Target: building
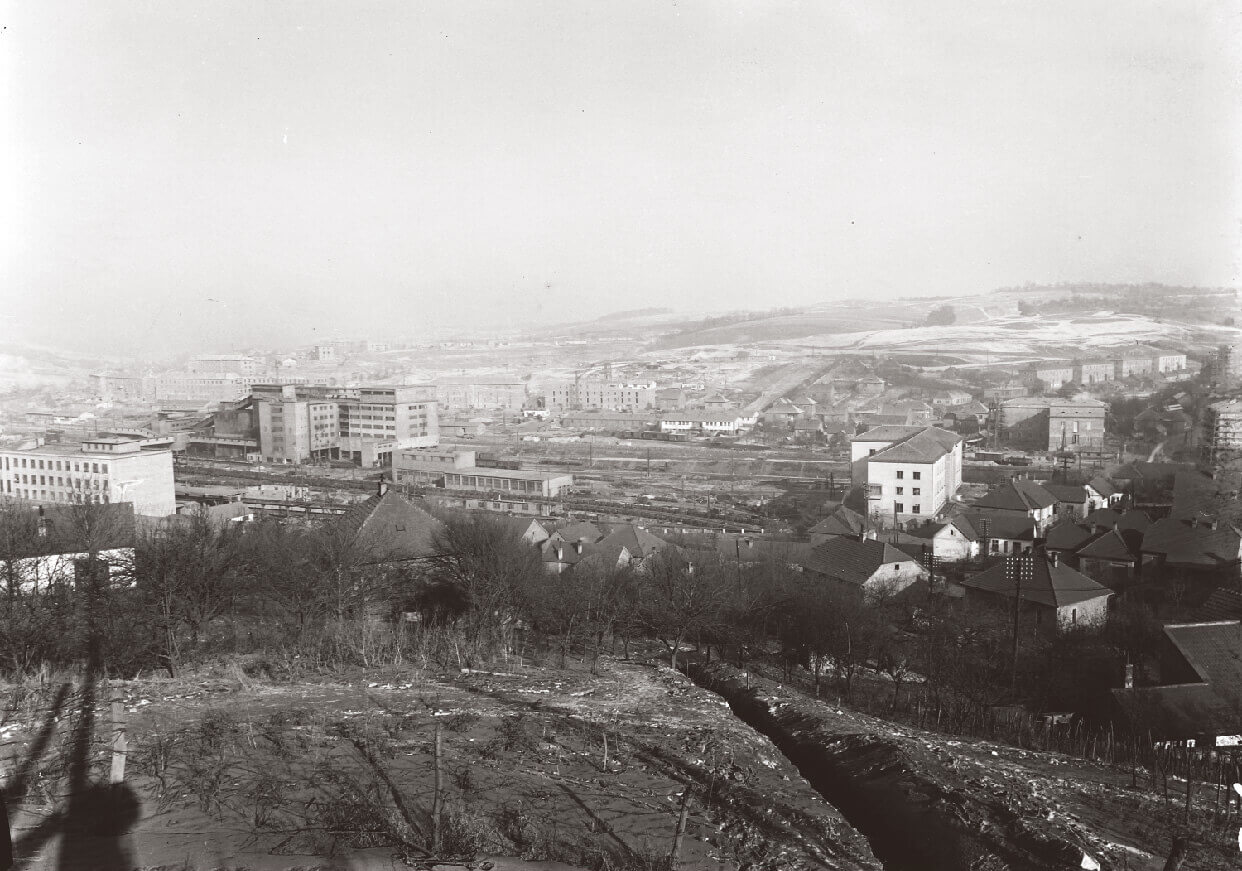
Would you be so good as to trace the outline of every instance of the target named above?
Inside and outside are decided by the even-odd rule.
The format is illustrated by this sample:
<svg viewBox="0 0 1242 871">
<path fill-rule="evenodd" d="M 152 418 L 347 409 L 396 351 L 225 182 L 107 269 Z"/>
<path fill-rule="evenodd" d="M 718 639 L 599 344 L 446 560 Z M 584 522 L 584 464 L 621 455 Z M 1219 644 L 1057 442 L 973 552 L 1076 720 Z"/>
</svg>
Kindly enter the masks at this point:
<svg viewBox="0 0 1242 871">
<path fill-rule="evenodd" d="M 870 513 L 878 513 L 899 523 L 911 519 L 928 519 L 944 512 L 962 484 L 962 436 L 937 427 L 881 426 L 851 438 L 851 456 L 855 478 L 866 482 Z"/>
<path fill-rule="evenodd" d="M 1057 521 L 1065 518 L 1082 519 L 1096 506 L 1092 496 L 1085 485 L 1058 484 L 1047 482 L 1042 482 L 1041 487 L 1057 501 L 1052 510 Z"/>
<path fill-rule="evenodd" d="M 1116 379 L 1151 376 L 1155 370 L 1156 362 L 1156 355 L 1148 349 L 1143 351 L 1134 352 L 1121 357 L 1115 361 L 1115 375 Z"/>
<path fill-rule="evenodd" d="M 472 450 L 434 447 L 436 448 L 399 448 L 393 452 L 392 469 L 394 482 L 400 484 L 443 487 L 445 474 L 451 470 L 469 469 L 476 467 L 476 452 Z"/>
<path fill-rule="evenodd" d="M 517 375 L 498 375 L 494 376 L 470 376 L 441 378 L 436 383 L 436 398 L 440 409 L 481 409 L 492 410 L 499 409 L 516 411 L 523 408 L 527 399 L 527 382 Z"/>
<path fill-rule="evenodd" d="M 901 592 L 913 584 L 928 577 L 928 571 L 910 555 L 894 545 L 868 538 L 839 537 L 830 539 L 813 548 L 802 564 L 806 572 L 830 582 L 840 591 L 861 596 L 865 600 L 872 600 Z"/>
<path fill-rule="evenodd" d="M 655 383 L 625 383 L 591 379 L 579 379 L 574 381 L 558 382 L 549 385 L 546 392 L 547 409 L 558 411 L 599 409 L 606 410 L 642 411 L 655 409 L 657 388 Z"/>
<path fill-rule="evenodd" d="M 1115 380 L 1117 367 L 1116 362 L 1110 358 L 1106 360 L 1093 360 L 1083 361 L 1076 364 L 1075 381 L 1082 385 L 1090 385 L 1104 383 Z"/>
<path fill-rule="evenodd" d="M 233 373 L 211 375 L 201 374 L 172 373 L 154 377 L 154 398 L 156 403 L 164 405 L 171 404 L 199 407 L 205 404 L 221 402 L 235 402 L 245 397 L 249 391 L 249 384 L 239 376 Z"/>
<path fill-rule="evenodd" d="M 305 462 L 339 459 L 339 417 L 336 399 L 327 395 L 326 390 L 308 391 L 293 385 L 284 385 L 278 397 L 266 391 L 254 394 L 254 406 L 257 411 L 259 453 L 268 462 L 299 464 Z"/>
<path fill-rule="evenodd" d="M 239 375 L 258 375 L 267 368 L 262 360 L 239 354 L 222 354 L 220 355 L 203 355 L 192 357 L 187 367 L 191 373 L 223 375 L 231 373 Z"/>
<path fill-rule="evenodd" d="M 380 482 L 376 495 L 354 505 L 335 522 L 335 529 L 354 552 L 359 562 L 365 565 L 386 565 L 428 560 L 442 553 L 440 532 L 443 526 L 441 522 L 402 497 L 384 482 Z"/>
<path fill-rule="evenodd" d="M 1056 554 L 1046 554 L 1043 550 L 1004 560 L 1002 564 L 962 580 L 968 597 L 1001 602 L 1007 610 L 1012 610 L 1016 599 L 1019 603 L 1019 620 L 1024 614 L 1038 626 L 1053 631 L 1100 624 L 1105 620 L 1112 591 L 1078 571 L 1060 562 Z"/>
<path fill-rule="evenodd" d="M 22 449 L 0 450 L 0 482 L 5 496 L 39 504 L 102 504 L 130 502 L 136 514 L 160 517 L 176 513 L 172 452 L 166 448 L 144 450 L 136 440 L 114 436 L 101 436 L 77 445 L 44 444 Z"/>
<path fill-rule="evenodd" d="M 1185 372 L 1188 367 L 1188 361 L 1186 355 L 1182 353 L 1160 350 L 1156 350 L 1153 355 L 1153 367 L 1155 371 L 1164 374 Z"/>
<path fill-rule="evenodd" d="M 1213 379 L 1217 384 L 1225 386 L 1233 386 L 1242 381 L 1242 347 L 1234 345 L 1221 345 L 1217 349 L 1212 362 L 1212 373 Z"/>
<path fill-rule="evenodd" d="M 1074 381 L 1075 373 L 1073 363 L 1069 361 L 1051 362 L 1037 366 L 1034 371 L 1034 376 L 1048 390 L 1058 390 L 1066 384 Z"/>
<path fill-rule="evenodd" d="M 1000 404 L 999 424 L 1006 429 L 1012 428 L 1048 410 L 1051 400 L 1043 397 L 1024 396 L 1004 400 Z"/>
<path fill-rule="evenodd" d="M 573 485 L 574 481 L 572 474 L 562 472 L 498 469 L 474 466 L 446 470 L 444 476 L 444 488 L 449 490 L 482 492 L 554 498 Z"/>
<path fill-rule="evenodd" d="M 322 344 L 314 346 L 312 352 L 312 356 L 319 362 L 336 362 L 338 357 L 336 344 Z"/>
<path fill-rule="evenodd" d="M 1210 404 L 1205 411 L 1204 422 L 1204 431 L 1205 449 L 1210 459 L 1214 460 L 1228 454 L 1242 450 L 1242 399 L 1232 399 Z"/>
<path fill-rule="evenodd" d="M 911 528 L 901 536 L 899 542 L 907 552 L 913 548 L 929 554 L 936 560 L 944 562 L 962 562 L 979 556 L 981 546 L 978 533 L 964 517 L 959 516 L 943 522 L 931 521 Z"/>
<path fill-rule="evenodd" d="M 1041 532 L 1038 523 L 1024 514 L 1010 511 L 996 511 L 985 509 L 976 509 L 962 514 L 961 518 L 978 532 L 981 549 L 985 555 L 997 556 L 1004 555 L 1013 555 L 1031 552 L 1039 541 Z"/>
<path fill-rule="evenodd" d="M 742 418 L 738 412 L 725 410 L 690 410 L 684 411 L 667 412 L 661 415 L 659 426 L 661 432 L 682 432 L 721 433 L 736 434 L 742 427 Z"/>
<path fill-rule="evenodd" d="M 363 466 L 391 465 L 392 449 L 400 447 L 433 447 L 439 444 L 438 413 L 434 389 L 426 386 L 372 386 L 351 390 L 350 395 L 338 401 L 339 453 L 341 458 Z"/>
<path fill-rule="evenodd" d="M 105 402 L 122 401 L 137 402 L 151 400 L 155 394 L 155 378 L 151 376 L 134 376 L 100 373 L 92 373 L 88 378 L 93 394 Z"/>
<path fill-rule="evenodd" d="M 1163 627 L 1164 636 L 1159 656 L 1160 686 L 1135 687 L 1130 679 L 1124 687 L 1112 691 L 1115 700 L 1136 733 L 1149 733 L 1153 739 L 1184 742 L 1200 748 L 1224 747 L 1235 748 L 1242 743 L 1242 624 L 1233 619 L 1213 622 L 1170 624 Z"/>
<path fill-rule="evenodd" d="M 105 505 L 80 506 L 66 505 L 32 506 L 19 504 L 5 509 L 5 535 L 0 547 L 0 574 L 13 589 L 28 593 L 45 592 L 56 587 L 76 583 L 84 567 L 84 561 L 93 556 L 109 575 L 123 578 L 126 586 L 131 585 L 136 533 L 133 506 L 128 503 L 113 503 Z"/>
<path fill-rule="evenodd" d="M 809 539 L 812 546 L 817 546 L 831 538 L 840 537 L 862 537 L 866 527 L 866 518 L 842 504 L 840 504 L 808 530 Z"/>
<path fill-rule="evenodd" d="M 1048 450 L 1053 451 L 1064 449 L 1073 452 L 1099 452 L 1104 451 L 1107 404 L 1095 399 L 1061 400 L 1049 401 Z"/>
<path fill-rule="evenodd" d="M 972 503 L 974 509 L 985 511 L 993 515 L 1005 515 L 1024 518 L 1029 526 L 1033 522 L 1041 536 L 1053 520 L 1057 499 L 1036 481 L 1019 478 L 1012 478 L 996 487 Z"/>
</svg>

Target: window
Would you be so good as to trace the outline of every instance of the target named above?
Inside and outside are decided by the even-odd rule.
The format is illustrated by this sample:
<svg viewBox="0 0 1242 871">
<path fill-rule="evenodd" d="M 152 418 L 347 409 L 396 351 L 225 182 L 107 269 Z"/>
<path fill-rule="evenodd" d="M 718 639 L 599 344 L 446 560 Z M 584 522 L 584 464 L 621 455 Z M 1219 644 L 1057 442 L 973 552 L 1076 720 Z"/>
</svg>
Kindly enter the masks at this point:
<svg viewBox="0 0 1242 871">
<path fill-rule="evenodd" d="M 920 480 L 921 478 L 921 472 L 919 471 L 914 471 L 912 476 L 914 480 Z"/>
<path fill-rule="evenodd" d="M 912 494 L 918 496 L 916 495 L 921 495 L 921 488 L 912 488 Z"/>
<path fill-rule="evenodd" d="M 904 489 L 903 487 L 896 487 L 896 495 L 903 495 Z"/>
<path fill-rule="evenodd" d="M 916 503 L 912 505 L 911 510 L 911 514 L 921 514 L 921 505 Z"/>
<path fill-rule="evenodd" d="M 897 513 L 904 513 L 905 509 L 903 503 L 894 503 L 894 511 Z"/>
<path fill-rule="evenodd" d="M 897 470 L 896 474 L 896 478 L 900 480 L 904 478 L 904 471 L 902 470 Z"/>
</svg>

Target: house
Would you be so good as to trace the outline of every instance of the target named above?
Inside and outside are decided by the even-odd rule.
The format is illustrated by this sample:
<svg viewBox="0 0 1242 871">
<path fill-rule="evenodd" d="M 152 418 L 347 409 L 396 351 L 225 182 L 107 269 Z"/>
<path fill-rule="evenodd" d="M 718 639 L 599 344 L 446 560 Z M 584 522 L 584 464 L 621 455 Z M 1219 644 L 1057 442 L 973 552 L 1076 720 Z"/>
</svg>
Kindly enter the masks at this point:
<svg viewBox="0 0 1242 871">
<path fill-rule="evenodd" d="M 1082 385 L 1090 385 L 1108 382 L 1114 380 L 1116 375 L 1116 366 L 1114 360 L 1108 359 L 1106 360 L 1086 360 L 1076 364 L 1075 381 Z"/>
<path fill-rule="evenodd" d="M 1090 510 L 1097 508 L 1114 506 L 1120 502 L 1123 497 L 1121 492 L 1111 481 L 1101 476 L 1095 476 L 1085 485 L 1091 502 Z"/>
<path fill-rule="evenodd" d="M 863 534 L 866 524 L 866 518 L 842 504 L 836 507 L 807 531 L 812 546 L 817 546 L 832 538 L 845 536 L 850 537 L 858 537 Z"/>
<path fill-rule="evenodd" d="M 937 427 L 881 426 L 851 438 L 852 475 L 866 484 L 870 512 L 893 518 L 895 522 L 933 517 L 944 511 L 960 489 L 962 478 L 962 436 Z"/>
<path fill-rule="evenodd" d="M 359 563 L 365 565 L 384 565 L 413 562 L 434 558 L 442 554 L 439 537 L 443 524 L 427 512 L 409 502 L 394 490 L 389 489 L 386 482 L 380 482 L 379 492 L 366 500 L 354 505 L 344 514 L 332 521 L 334 529 L 352 549 Z"/>
<path fill-rule="evenodd" d="M 930 521 L 911 528 L 901 535 L 899 542 L 908 551 L 911 546 L 922 552 L 923 547 L 937 560 L 943 562 L 961 562 L 979 556 L 981 545 L 979 534 L 964 517 L 958 516 L 943 522 Z"/>
<path fill-rule="evenodd" d="M 740 566 L 762 565 L 770 563 L 790 567 L 802 566 L 813 547 L 809 543 L 761 536 L 730 534 L 697 534 L 691 533 L 679 537 L 676 543 L 688 556 L 696 551 L 713 553 L 725 563 Z"/>
<path fill-rule="evenodd" d="M 704 410 L 714 412 L 730 411 L 735 408 L 735 404 L 718 393 L 715 393 L 704 399 L 702 403 Z"/>
<path fill-rule="evenodd" d="M 794 422 L 793 427 L 796 440 L 807 443 L 817 443 L 823 441 L 824 431 L 823 423 L 817 419 L 799 419 Z"/>
<path fill-rule="evenodd" d="M 645 528 L 631 524 L 616 524 L 597 544 L 601 549 L 614 548 L 623 548 L 628 555 L 629 564 L 639 569 L 652 555 L 673 547 L 672 543 L 651 533 Z"/>
<path fill-rule="evenodd" d="M 763 411 L 761 418 L 766 425 L 789 426 L 804 413 L 802 408 L 796 405 L 787 398 L 783 397 Z"/>
<path fill-rule="evenodd" d="M 1061 563 L 1056 554 L 1048 554 L 1041 550 L 1012 559 L 961 581 L 969 597 L 1002 602 L 1011 609 L 1016 599 L 1020 603 L 1019 612 L 1030 616 L 1037 625 L 1052 630 L 1067 630 L 1075 627 L 1099 624 L 1106 618 L 1109 599 L 1114 594 L 1110 590 L 1078 571 Z"/>
<path fill-rule="evenodd" d="M 833 584 L 840 590 L 861 596 L 866 601 L 900 592 L 918 581 L 927 579 L 929 573 L 917 560 L 894 545 L 868 538 L 853 538 L 839 537 L 830 539 L 811 549 L 802 564 L 804 570 Z"/>
<path fill-rule="evenodd" d="M 965 390 L 955 389 L 933 391 L 930 397 L 930 404 L 941 411 L 957 406 L 961 406 L 972 401 L 972 395 Z"/>
<path fill-rule="evenodd" d="M 10 584 L 24 592 L 33 593 L 76 582 L 93 554 L 99 565 L 105 566 L 109 577 L 118 585 L 131 586 L 136 540 L 135 514 L 133 504 L 126 502 L 86 505 L 53 505 L 32 508 L 12 501 L 3 507 L 5 534 L 0 546 L 0 577 L 6 587 Z"/>
<path fill-rule="evenodd" d="M 658 388 L 655 393 L 655 408 L 661 411 L 672 411 L 684 408 L 688 402 L 684 388 Z"/>
<path fill-rule="evenodd" d="M 545 570 L 553 574 L 559 574 L 591 562 L 604 569 L 624 567 L 632 562 L 632 556 L 624 546 L 608 545 L 601 542 L 589 542 L 584 539 L 570 541 L 551 538 L 539 544 L 541 559 Z"/>
<path fill-rule="evenodd" d="M 593 524 L 583 521 L 578 521 L 565 524 L 552 530 L 547 538 L 563 542 L 584 540 L 590 543 L 596 542 L 604 537 L 604 532 Z"/>
<path fill-rule="evenodd" d="M 1105 447 L 1105 425 L 1107 406 L 1104 402 L 1092 399 L 1052 400 L 1048 406 L 1049 417 L 1048 422 L 1047 447 L 1048 451 L 1066 450 L 1074 452 L 1101 452 Z"/>
<path fill-rule="evenodd" d="M 869 375 L 858 379 L 854 384 L 854 388 L 857 393 L 864 395 L 883 395 L 886 385 L 884 379 L 874 375 Z"/>
<path fill-rule="evenodd" d="M 1114 699 L 1135 732 L 1149 732 L 1153 739 L 1184 742 L 1196 747 L 1235 747 L 1242 743 L 1242 623 L 1236 620 L 1172 624 L 1164 626 L 1160 657 L 1160 685 L 1147 687 L 1126 686 L 1112 691 Z"/>
<path fill-rule="evenodd" d="M 1043 384 L 1045 389 L 1054 391 L 1059 390 L 1066 384 L 1074 381 L 1075 372 L 1071 361 L 1060 361 L 1058 362 L 1050 362 L 1037 366 L 1034 371 L 1034 378 Z"/>
<path fill-rule="evenodd" d="M 660 432 L 736 433 L 743 427 L 741 415 L 736 411 L 722 410 L 681 410 L 662 414 L 659 423 Z"/>
<path fill-rule="evenodd" d="M 1044 543 L 1044 549 L 1050 555 L 1055 554 L 1061 562 L 1074 568 L 1080 568 L 1077 552 L 1084 546 L 1103 533 L 1084 523 L 1064 522 L 1053 526 L 1047 531 Z"/>
<path fill-rule="evenodd" d="M 1186 519 L 1167 517 L 1152 523 L 1144 535 L 1141 552 L 1144 571 L 1152 571 L 1167 583 L 1177 581 L 1215 586 L 1228 582 L 1236 582 L 1242 562 L 1242 536 L 1237 529 L 1227 524 L 1219 524 L 1215 519 Z"/>
<path fill-rule="evenodd" d="M 986 405 L 976 400 L 972 400 L 963 404 L 941 409 L 944 421 L 959 424 L 968 420 L 973 420 L 977 426 L 981 427 L 986 424 L 991 413 L 991 409 Z"/>
<path fill-rule="evenodd" d="M 1098 536 L 1077 550 L 1078 567 L 1082 572 L 1099 581 L 1119 593 L 1136 582 L 1141 572 L 1143 532 L 1134 528 L 1124 529 L 1116 527 Z"/>
<path fill-rule="evenodd" d="M 534 519 L 515 516 L 504 516 L 488 515 L 497 522 L 504 524 L 513 534 L 516 538 L 526 544 L 537 546 L 551 537 L 550 524 Z"/>
<path fill-rule="evenodd" d="M 1027 515 L 1006 511 L 985 510 L 963 511 L 962 516 L 979 535 L 981 549 L 988 555 L 1009 555 L 1030 552 L 1040 540 L 1041 532 L 1037 523 Z"/>
<path fill-rule="evenodd" d="M 1041 534 L 1053 521 L 1057 499 L 1039 482 L 1023 478 L 1011 478 L 972 503 L 973 509 L 981 509 L 994 513 L 1005 513 L 1028 518 L 1036 524 Z"/>
<path fill-rule="evenodd" d="M 1070 517 L 1076 519 L 1083 519 L 1093 506 L 1091 496 L 1086 487 L 1082 485 L 1057 484 L 1044 482 L 1041 487 L 1056 500 L 1052 510 L 1055 518 Z"/>
</svg>

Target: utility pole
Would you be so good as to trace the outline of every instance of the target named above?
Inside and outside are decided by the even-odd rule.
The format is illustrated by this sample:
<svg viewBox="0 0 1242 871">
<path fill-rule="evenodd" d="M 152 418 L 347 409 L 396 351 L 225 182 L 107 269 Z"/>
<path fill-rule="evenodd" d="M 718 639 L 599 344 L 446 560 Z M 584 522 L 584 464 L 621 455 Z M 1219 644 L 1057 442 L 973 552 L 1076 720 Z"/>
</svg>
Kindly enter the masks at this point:
<svg viewBox="0 0 1242 871">
<path fill-rule="evenodd" d="M 1016 693 L 1019 640 L 1019 621 L 1021 600 L 1022 582 L 1025 575 L 1029 581 L 1033 566 L 1033 558 L 1027 554 L 1006 558 L 1006 570 L 1007 580 L 1013 581 L 1014 603 L 1012 625 L 1011 682 L 1011 687 Z"/>
</svg>

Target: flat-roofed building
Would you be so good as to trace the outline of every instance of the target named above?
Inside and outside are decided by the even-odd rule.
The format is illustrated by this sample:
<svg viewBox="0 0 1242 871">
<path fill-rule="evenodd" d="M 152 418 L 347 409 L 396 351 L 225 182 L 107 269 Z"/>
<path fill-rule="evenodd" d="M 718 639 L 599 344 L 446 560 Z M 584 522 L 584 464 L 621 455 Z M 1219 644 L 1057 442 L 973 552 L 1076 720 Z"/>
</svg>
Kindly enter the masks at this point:
<svg viewBox="0 0 1242 871">
<path fill-rule="evenodd" d="M 4 496 L 36 503 L 61 504 L 98 504 L 129 502 L 133 504 L 135 513 L 150 516 L 165 516 L 176 512 L 172 451 L 166 448 L 143 449 L 140 440 L 117 436 L 100 436 L 83 441 L 80 445 L 38 444 L 26 448 L 0 450 L 0 486 Z"/>
<path fill-rule="evenodd" d="M 1097 452 L 1104 450 L 1107 404 L 1095 399 L 1061 400 L 1049 400 L 1048 451 L 1054 451 L 1064 449 L 1075 452 Z"/>
<path fill-rule="evenodd" d="M 595 409 L 637 411 L 655 409 L 657 402 L 657 387 L 655 383 L 627 383 L 590 379 L 580 379 L 576 381 L 559 382 L 548 385 L 546 393 L 547 407 L 552 410 L 586 410 Z"/>
<path fill-rule="evenodd" d="M 466 376 L 441 378 L 436 381 L 436 399 L 441 409 L 490 409 L 520 410 L 527 400 L 527 382 L 515 375 L 495 375 L 491 376 Z"/>
<path fill-rule="evenodd" d="M 574 480 L 572 474 L 564 472 L 514 470 L 479 467 L 467 467 L 447 470 L 444 477 L 444 489 L 529 495 L 551 498 L 558 496 L 562 491 L 573 486 Z"/>
<path fill-rule="evenodd" d="M 242 399 L 249 391 L 249 385 L 239 376 L 233 373 L 218 375 L 210 375 L 174 373 L 154 377 L 154 398 L 157 403 L 193 404 L 199 405 L 217 402 L 232 402 Z"/>
<path fill-rule="evenodd" d="M 191 373 L 202 374 L 221 374 L 234 373 L 240 375 L 256 375 L 266 368 L 264 361 L 241 354 L 219 354 L 217 355 L 203 355 L 192 357 L 187 367 Z"/>
</svg>

